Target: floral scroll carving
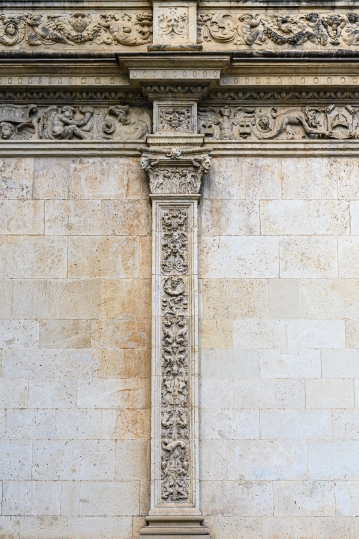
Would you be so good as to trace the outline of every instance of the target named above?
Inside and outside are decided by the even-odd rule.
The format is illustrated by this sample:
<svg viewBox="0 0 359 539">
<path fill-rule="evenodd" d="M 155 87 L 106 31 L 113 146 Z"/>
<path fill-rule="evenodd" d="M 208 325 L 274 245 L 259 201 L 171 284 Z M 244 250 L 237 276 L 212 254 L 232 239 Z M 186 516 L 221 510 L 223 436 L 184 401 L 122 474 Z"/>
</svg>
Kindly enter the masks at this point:
<svg viewBox="0 0 359 539">
<path fill-rule="evenodd" d="M 128 46 L 143 45 L 152 41 L 152 13 L 146 12 L 132 14 L 126 13 L 107 13 L 93 14 L 81 12 L 75 12 L 68 14 L 47 14 L 37 13 L 17 15 L 0 15 L 0 45 L 8 47 L 24 44 L 33 47 L 44 45 L 54 45 L 59 44 L 72 46 L 95 45 L 109 46 L 118 44 Z"/>
<path fill-rule="evenodd" d="M 162 371 L 161 394 L 161 496 L 162 500 L 168 502 L 187 501 L 189 497 L 189 404 L 188 400 L 189 390 L 189 354 L 188 325 L 189 321 L 188 300 L 185 277 L 188 273 L 188 211 L 174 207 L 163 212 L 162 219 L 162 261 L 161 265 L 162 279 L 162 354 L 161 363 Z"/>
<path fill-rule="evenodd" d="M 317 12 L 295 14 L 251 13 L 241 13 L 237 15 L 226 13 L 198 13 L 198 42 L 215 42 L 221 44 L 231 43 L 236 45 L 250 47 L 254 45 L 260 46 L 270 43 L 279 46 L 299 47 L 306 43 L 323 47 L 331 45 L 335 47 L 341 46 L 354 47 L 359 46 L 359 15 L 355 13 L 315 13 Z"/>
</svg>

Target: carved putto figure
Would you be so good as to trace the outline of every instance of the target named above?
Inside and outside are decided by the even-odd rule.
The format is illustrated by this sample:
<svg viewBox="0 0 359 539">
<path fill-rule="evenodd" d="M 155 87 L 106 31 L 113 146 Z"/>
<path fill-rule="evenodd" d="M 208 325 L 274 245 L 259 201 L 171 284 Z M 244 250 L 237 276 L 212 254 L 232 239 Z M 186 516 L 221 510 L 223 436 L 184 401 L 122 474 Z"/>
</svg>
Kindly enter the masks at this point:
<svg viewBox="0 0 359 539">
<path fill-rule="evenodd" d="M 35 134 L 35 126 L 30 116 L 38 110 L 36 105 L 9 105 L 0 105 L 0 138 L 3 140 L 15 139 L 13 140 L 29 139 Z"/>
<path fill-rule="evenodd" d="M 93 117 L 94 109 L 91 107 L 79 107 L 79 108 L 67 105 L 58 107 L 56 106 L 51 106 L 45 110 L 40 118 L 39 125 L 39 132 L 40 138 L 51 139 L 71 139 L 75 138 L 84 139 L 88 138 L 84 132 L 85 131 L 90 131 L 93 126 Z M 75 113 L 80 113 L 81 117 L 75 119 Z"/>
</svg>

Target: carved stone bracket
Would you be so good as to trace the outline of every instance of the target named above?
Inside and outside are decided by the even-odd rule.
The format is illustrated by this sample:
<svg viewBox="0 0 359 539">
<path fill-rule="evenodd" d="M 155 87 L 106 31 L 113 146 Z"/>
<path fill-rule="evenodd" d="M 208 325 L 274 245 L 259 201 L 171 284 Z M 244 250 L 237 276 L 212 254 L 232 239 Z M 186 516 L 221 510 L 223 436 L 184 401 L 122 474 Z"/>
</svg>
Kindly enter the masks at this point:
<svg viewBox="0 0 359 539">
<path fill-rule="evenodd" d="M 186 150 L 173 148 L 169 150 L 153 149 L 142 154 L 141 165 L 149 176 L 153 213 L 153 277 L 152 318 L 153 322 L 152 385 L 152 473 L 151 510 L 147 519 L 149 526 L 141 530 L 141 535 L 149 535 L 155 538 L 171 536 L 193 539 L 199 535 L 208 535 L 208 530 L 200 525 L 203 519 L 199 510 L 198 435 L 198 322 L 197 207 L 203 174 L 210 168 L 210 156 L 200 149 Z"/>
</svg>

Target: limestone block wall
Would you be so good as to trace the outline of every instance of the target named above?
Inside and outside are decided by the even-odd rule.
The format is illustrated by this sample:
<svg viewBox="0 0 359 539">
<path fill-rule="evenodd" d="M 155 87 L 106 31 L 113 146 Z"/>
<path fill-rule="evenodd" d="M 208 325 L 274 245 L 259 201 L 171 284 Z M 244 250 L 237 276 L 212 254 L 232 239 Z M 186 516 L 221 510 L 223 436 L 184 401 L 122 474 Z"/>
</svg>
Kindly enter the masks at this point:
<svg viewBox="0 0 359 539">
<path fill-rule="evenodd" d="M 0 476 L 2 491 L 0 535 L 3 539 L 28 538 L 41 539 L 86 538 L 129 539 L 137 536 L 149 507 L 150 365 L 150 317 L 151 307 L 150 210 L 146 183 L 136 158 L 23 158 L 0 159 L 0 345 L 2 356 L 0 387 Z"/>
<path fill-rule="evenodd" d="M 201 325 L 200 462 L 202 508 L 212 539 L 303 538 L 358 538 L 359 476 L 359 349 L 359 218 L 358 162 L 356 157 L 279 157 L 215 157 L 204 189 L 200 209 L 200 309 Z"/>
</svg>

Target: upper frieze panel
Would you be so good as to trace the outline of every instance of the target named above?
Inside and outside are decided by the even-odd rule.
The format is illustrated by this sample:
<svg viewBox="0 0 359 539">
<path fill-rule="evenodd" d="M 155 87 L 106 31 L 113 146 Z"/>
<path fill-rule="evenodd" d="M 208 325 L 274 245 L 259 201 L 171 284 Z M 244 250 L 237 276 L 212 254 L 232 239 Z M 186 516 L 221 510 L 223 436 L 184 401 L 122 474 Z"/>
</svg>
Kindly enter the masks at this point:
<svg viewBox="0 0 359 539">
<path fill-rule="evenodd" d="M 203 44 L 204 49 L 227 50 L 272 50 L 276 51 L 291 50 L 324 50 L 353 49 L 359 48 L 359 11 L 338 10 L 332 11 L 301 9 L 275 9 L 263 11 L 257 8 L 250 11 L 243 9 L 233 9 L 199 10 L 197 18 L 198 42 Z"/>
<path fill-rule="evenodd" d="M 152 42 L 152 12 L 148 9 L 136 10 L 130 9 L 111 11 L 105 10 L 68 11 L 46 10 L 29 12 L 3 12 L 0 16 L 0 50 L 8 49 L 23 50 L 47 50 L 57 48 L 70 51 L 74 49 L 101 51 L 107 51 L 113 49 L 121 50 L 125 47 L 140 47 Z"/>
</svg>

